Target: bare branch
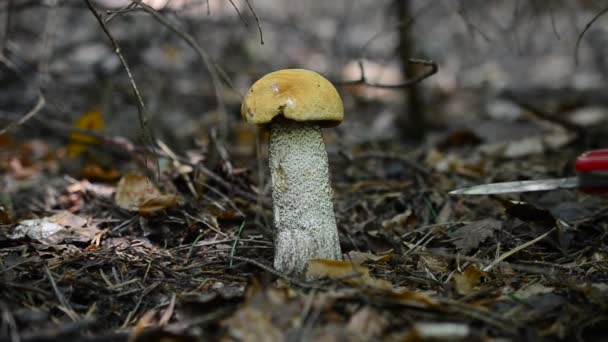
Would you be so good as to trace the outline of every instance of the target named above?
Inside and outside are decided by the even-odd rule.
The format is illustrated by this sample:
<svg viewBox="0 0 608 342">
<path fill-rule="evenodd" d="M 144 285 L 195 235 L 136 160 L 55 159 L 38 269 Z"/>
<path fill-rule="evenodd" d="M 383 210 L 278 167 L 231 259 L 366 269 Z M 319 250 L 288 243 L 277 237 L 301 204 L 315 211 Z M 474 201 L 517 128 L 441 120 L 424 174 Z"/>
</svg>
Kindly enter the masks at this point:
<svg viewBox="0 0 608 342">
<path fill-rule="evenodd" d="M 360 59 L 358 63 L 361 75 L 359 80 L 345 81 L 331 81 L 337 86 L 347 86 L 364 85 L 375 88 L 394 89 L 404 88 L 416 84 L 433 75 L 438 71 L 438 67 L 435 61 L 429 60 L 416 59 L 410 58 L 408 63 L 423 65 L 428 67 L 430 69 L 410 79 L 400 83 L 392 84 L 388 84 L 376 83 L 368 81 L 366 77 L 363 63 Z"/>
<path fill-rule="evenodd" d="M 250 0 L 245 0 L 245 1 L 247 4 L 249 9 L 253 15 L 255 19 L 258 29 L 260 37 L 260 44 L 262 45 L 264 44 L 263 35 L 259 19 L 251 4 Z"/>
<path fill-rule="evenodd" d="M 20 125 L 21 125 L 30 119 L 39 112 L 45 106 L 46 102 L 44 97 L 38 89 L 38 95 L 37 93 L 38 98 L 37 102 L 32 109 L 25 114 L 21 119 L 16 122 L 11 123 L 6 126 L 0 130 L 0 135 L 4 134 L 9 130 Z"/>
<path fill-rule="evenodd" d="M 0 131 L 0 135 L 5 134 L 9 130 L 13 128 L 23 124 L 39 113 L 41 109 L 45 106 L 46 102 L 44 97 L 40 89 L 37 89 L 37 101 L 33 108 L 25 114 L 20 119 L 15 122 L 10 123 L 2 129 Z M 0 53 L 0 63 L 13 70 L 17 74 L 19 78 L 25 80 L 15 65 L 9 60 Z"/>
<path fill-rule="evenodd" d="M 110 41 L 113 47 L 115 52 L 124 68 L 128 76 L 133 91 L 135 96 L 140 124 L 141 126 L 143 139 L 146 144 L 149 145 L 150 149 L 154 149 L 154 142 L 149 131 L 148 120 L 147 120 L 145 104 L 130 70 L 129 66 L 121 51 L 120 47 L 108 29 L 101 15 L 92 4 L 90 0 L 84 0 L 87 6 L 98 22 L 103 31 Z M 156 159 L 157 169 L 160 170 L 158 163 L 158 159 Z"/>
<path fill-rule="evenodd" d="M 233 0 L 228 0 L 237 14 L 240 20 L 241 20 L 245 27 L 248 27 L 248 23 L 242 15 L 238 8 L 234 2 Z"/>
<path fill-rule="evenodd" d="M 213 85 L 215 89 L 218 106 L 219 111 L 225 115 L 226 115 L 226 111 L 224 101 L 222 95 L 222 86 L 220 80 L 220 76 L 236 93 L 241 94 L 236 89 L 227 75 L 219 66 L 214 63 L 206 51 L 196 42 L 192 36 L 177 27 L 157 11 L 148 5 L 137 0 L 131 0 L 137 7 L 130 9 L 126 9 L 122 11 L 124 13 L 138 8 L 143 10 L 152 16 L 156 20 L 168 28 L 175 33 L 187 43 L 191 47 L 195 50 L 209 71 Z"/>
<path fill-rule="evenodd" d="M 3 53 L 7 43 L 12 21 L 14 9 L 13 11 L 14 1 L 15 0 L 8 0 L 8 2 L 6 10 L 6 16 L 3 34 L 0 44 L 0 53 Z"/>
<path fill-rule="evenodd" d="M 575 65 L 578 66 L 578 54 L 580 43 L 583 37 L 593 24 L 596 21 L 603 15 L 608 12 L 608 7 L 607 7 L 603 9 L 597 14 L 586 24 L 584 28 L 580 33 L 577 39 L 575 46 L 574 57 L 575 61 Z"/>
</svg>

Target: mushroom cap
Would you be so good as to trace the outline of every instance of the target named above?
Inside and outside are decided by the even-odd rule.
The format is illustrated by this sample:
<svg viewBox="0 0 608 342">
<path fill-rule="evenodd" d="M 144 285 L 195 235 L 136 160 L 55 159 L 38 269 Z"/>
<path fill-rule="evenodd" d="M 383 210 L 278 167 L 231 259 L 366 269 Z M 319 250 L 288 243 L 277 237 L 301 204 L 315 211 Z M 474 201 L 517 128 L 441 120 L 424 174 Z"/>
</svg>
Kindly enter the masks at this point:
<svg viewBox="0 0 608 342">
<path fill-rule="evenodd" d="M 327 79 L 315 72 L 302 69 L 284 69 L 267 74 L 252 85 L 245 96 L 241 108 L 241 115 L 247 123 L 260 125 L 270 123 L 276 116 L 282 116 L 288 119 L 301 122 L 310 121 L 315 122 L 323 127 L 331 127 L 339 125 L 343 121 L 344 113 L 342 101 L 336 89 Z"/>
</svg>

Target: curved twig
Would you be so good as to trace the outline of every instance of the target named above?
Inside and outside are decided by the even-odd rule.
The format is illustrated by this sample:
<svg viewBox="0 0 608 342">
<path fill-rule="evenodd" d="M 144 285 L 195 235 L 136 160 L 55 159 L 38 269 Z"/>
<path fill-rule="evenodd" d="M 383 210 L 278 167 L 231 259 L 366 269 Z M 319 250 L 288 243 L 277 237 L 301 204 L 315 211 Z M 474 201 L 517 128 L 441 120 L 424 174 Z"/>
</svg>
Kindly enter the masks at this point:
<svg viewBox="0 0 608 342">
<path fill-rule="evenodd" d="M 368 81 L 365 74 L 364 66 L 362 60 L 358 61 L 359 68 L 361 74 L 360 79 L 349 81 L 333 81 L 332 83 L 337 86 L 346 86 L 365 85 L 369 87 L 388 89 L 395 89 L 404 88 L 416 84 L 433 75 L 438 72 L 438 67 L 437 63 L 431 60 L 427 60 L 410 58 L 408 62 L 412 64 L 417 64 L 429 67 L 428 70 L 412 78 L 396 84 L 388 84 L 376 83 Z"/>
<path fill-rule="evenodd" d="M 114 50 L 127 74 L 129 80 L 134 94 L 135 95 L 139 119 L 142 131 L 144 141 L 153 149 L 154 142 L 149 132 L 148 121 L 145 113 L 146 109 L 143 99 L 131 72 L 129 65 L 121 51 L 120 47 L 108 29 L 101 14 L 99 13 L 90 0 L 84 0 L 87 6 L 98 22 L 101 28 L 110 41 L 111 45 L 113 46 Z"/>
<path fill-rule="evenodd" d="M 37 88 L 37 101 L 35 105 L 17 121 L 9 123 L 5 127 L 0 130 L 0 135 L 5 134 L 9 130 L 13 128 L 23 124 L 39 113 L 41 109 L 45 106 L 46 102 L 41 90 Z M 25 81 L 25 78 L 21 74 L 15 65 L 7 58 L 0 54 L 0 62 L 10 69 L 14 71 L 18 77 Z"/>
<path fill-rule="evenodd" d="M 578 64 L 578 54 L 580 43 L 583 37 L 593 24 L 596 21 L 603 15 L 608 12 L 608 7 L 607 7 L 603 9 L 598 13 L 585 25 L 584 29 L 580 32 L 575 45 L 574 57 L 575 61 L 575 66 L 579 65 Z"/>
</svg>

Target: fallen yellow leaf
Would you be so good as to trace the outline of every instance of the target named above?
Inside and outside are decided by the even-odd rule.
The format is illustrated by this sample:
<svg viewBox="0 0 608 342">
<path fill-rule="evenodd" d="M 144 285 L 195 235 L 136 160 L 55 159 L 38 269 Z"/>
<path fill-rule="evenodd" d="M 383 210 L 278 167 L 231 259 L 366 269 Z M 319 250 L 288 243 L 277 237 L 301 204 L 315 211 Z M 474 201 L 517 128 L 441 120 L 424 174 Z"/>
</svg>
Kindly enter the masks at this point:
<svg viewBox="0 0 608 342">
<path fill-rule="evenodd" d="M 351 262 L 322 259 L 313 259 L 308 262 L 307 276 L 311 278 L 316 278 L 327 277 L 331 279 L 344 281 L 345 283 L 356 286 L 365 286 L 378 289 L 392 289 L 392 284 L 385 280 L 374 278 L 371 276 L 368 268 Z"/>
<path fill-rule="evenodd" d="M 68 146 L 67 147 L 67 155 L 71 158 L 78 156 L 80 154 L 86 149 L 87 145 L 98 144 L 100 139 L 81 133 L 71 133 Z M 99 111 L 90 111 L 79 117 L 73 127 L 78 130 L 97 131 L 103 130 L 104 124 L 102 113 Z"/>
</svg>

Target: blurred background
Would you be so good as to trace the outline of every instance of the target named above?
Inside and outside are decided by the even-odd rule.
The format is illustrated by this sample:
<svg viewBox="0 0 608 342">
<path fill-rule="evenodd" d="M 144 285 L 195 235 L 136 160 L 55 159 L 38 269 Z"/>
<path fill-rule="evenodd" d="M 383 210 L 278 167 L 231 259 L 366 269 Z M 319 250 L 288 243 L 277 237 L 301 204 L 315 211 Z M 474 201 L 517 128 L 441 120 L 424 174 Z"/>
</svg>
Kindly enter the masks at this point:
<svg viewBox="0 0 608 342">
<path fill-rule="evenodd" d="M 208 68 L 196 51 L 179 36 L 142 9 L 113 15 L 107 26 L 123 53 L 144 101 L 152 134 L 175 148 L 191 148 L 204 143 L 213 126 L 237 153 L 250 153 L 252 130 L 241 123 L 239 112 L 241 96 L 256 79 L 271 71 L 284 68 L 308 68 L 338 82 L 361 78 L 358 61 L 362 61 L 367 81 L 395 85 L 428 69 L 424 66 L 405 63 L 409 57 L 436 61 L 439 71 L 413 87 L 382 89 L 363 85 L 338 87 L 346 106 L 347 122 L 327 135 L 339 137 L 337 147 L 348 148 L 364 143 L 394 140 L 418 144 L 433 131 L 473 127 L 488 119 L 511 122 L 523 116 L 521 103 L 531 104 L 560 119 L 576 121 L 582 125 L 606 119 L 604 90 L 608 68 L 607 52 L 608 25 L 603 17 L 593 23 L 577 46 L 577 39 L 585 27 L 604 8 L 601 1 L 414 1 L 345 1 L 143 0 L 181 31 L 191 36 L 231 84 L 222 81 L 219 95 Z M 71 126 L 87 112 L 98 111 L 102 113 L 104 134 L 137 139 L 141 132 L 136 103 L 128 78 L 109 41 L 82 0 L 7 0 L 0 4 L 2 57 L 1 69 L 0 120 L 4 126 L 17 121 L 37 105 L 39 91 L 46 102 L 32 120 L 10 133 L 17 139 L 27 136 L 58 140 L 68 135 L 57 131 L 59 124 Z M 122 10 L 131 2 L 122 0 L 97 0 L 92 2 L 107 20 L 107 10 Z M 499 140 L 492 128 L 475 130 L 484 139 Z"/>
</svg>

